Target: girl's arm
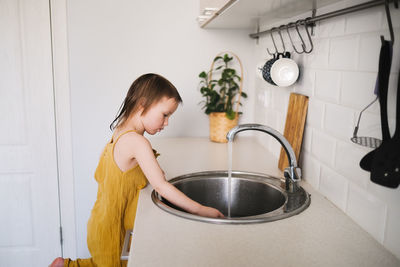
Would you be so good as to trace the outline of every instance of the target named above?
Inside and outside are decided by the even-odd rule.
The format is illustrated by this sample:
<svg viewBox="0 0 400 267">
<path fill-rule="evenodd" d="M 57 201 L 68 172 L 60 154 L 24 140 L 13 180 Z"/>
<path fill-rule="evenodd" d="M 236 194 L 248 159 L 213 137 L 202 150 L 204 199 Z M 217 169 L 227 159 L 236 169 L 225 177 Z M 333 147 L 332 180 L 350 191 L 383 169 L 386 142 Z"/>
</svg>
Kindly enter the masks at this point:
<svg viewBox="0 0 400 267">
<path fill-rule="evenodd" d="M 216 209 L 202 205 L 188 197 L 167 181 L 166 180 L 164 174 L 155 157 L 150 143 L 146 138 L 141 135 L 132 132 L 125 135 L 119 141 L 120 152 L 124 153 L 125 152 L 128 157 L 136 159 L 140 167 L 150 183 L 156 191 L 170 202 L 179 207 L 193 214 L 207 217 L 222 218 L 225 216 Z"/>
</svg>

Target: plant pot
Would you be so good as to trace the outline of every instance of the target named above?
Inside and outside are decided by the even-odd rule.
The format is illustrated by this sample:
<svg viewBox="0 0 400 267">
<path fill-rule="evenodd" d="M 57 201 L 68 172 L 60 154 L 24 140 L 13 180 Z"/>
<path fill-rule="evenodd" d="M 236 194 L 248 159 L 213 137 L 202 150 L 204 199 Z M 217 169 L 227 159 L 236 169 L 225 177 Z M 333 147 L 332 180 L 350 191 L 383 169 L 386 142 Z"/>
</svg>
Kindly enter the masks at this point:
<svg viewBox="0 0 400 267">
<path fill-rule="evenodd" d="M 231 121 L 228 117 L 227 119 L 225 112 L 213 112 L 209 114 L 210 136 L 210 140 L 214 142 L 223 143 L 227 143 L 228 140 L 226 138 L 227 133 L 234 127 L 238 124 L 238 114 L 236 114 L 235 118 Z"/>
</svg>

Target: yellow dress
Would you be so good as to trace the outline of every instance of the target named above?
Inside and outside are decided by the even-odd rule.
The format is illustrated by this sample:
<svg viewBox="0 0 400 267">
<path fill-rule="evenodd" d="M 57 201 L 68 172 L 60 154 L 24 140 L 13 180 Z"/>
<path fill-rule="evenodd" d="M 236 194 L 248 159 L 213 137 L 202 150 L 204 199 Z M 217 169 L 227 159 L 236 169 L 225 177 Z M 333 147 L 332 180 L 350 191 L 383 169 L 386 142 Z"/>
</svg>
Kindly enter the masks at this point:
<svg viewBox="0 0 400 267">
<path fill-rule="evenodd" d="M 78 259 L 74 261 L 67 259 L 64 260 L 64 266 L 78 266 L 82 267 L 91 266 L 107 267 L 126 266 L 127 262 L 120 260 L 125 234 L 127 229 L 133 229 L 138 199 L 140 190 L 147 185 L 147 180 L 139 165 L 137 165 L 128 171 L 122 172 L 114 161 L 113 153 L 115 144 L 121 136 L 132 131 L 126 131 L 114 140 L 113 139 L 105 146 L 95 173 L 95 178 L 98 183 L 98 190 L 97 199 L 93 208 L 91 214 L 87 227 L 87 244 L 92 257 L 88 259 Z M 159 155 L 154 150 L 155 156 Z"/>
</svg>

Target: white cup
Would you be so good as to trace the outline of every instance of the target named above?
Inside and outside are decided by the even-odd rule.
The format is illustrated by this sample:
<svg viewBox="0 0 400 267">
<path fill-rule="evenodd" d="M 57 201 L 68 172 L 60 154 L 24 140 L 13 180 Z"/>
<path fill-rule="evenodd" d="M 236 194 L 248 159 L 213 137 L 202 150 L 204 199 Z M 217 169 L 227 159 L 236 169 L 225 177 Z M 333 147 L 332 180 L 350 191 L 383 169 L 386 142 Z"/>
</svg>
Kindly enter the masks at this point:
<svg viewBox="0 0 400 267">
<path fill-rule="evenodd" d="M 274 62 L 274 63 L 271 68 L 271 78 L 277 86 L 282 87 L 286 87 L 292 85 L 297 79 L 299 75 L 299 69 L 297 63 L 293 60 L 289 58 L 281 58 Z"/>
</svg>

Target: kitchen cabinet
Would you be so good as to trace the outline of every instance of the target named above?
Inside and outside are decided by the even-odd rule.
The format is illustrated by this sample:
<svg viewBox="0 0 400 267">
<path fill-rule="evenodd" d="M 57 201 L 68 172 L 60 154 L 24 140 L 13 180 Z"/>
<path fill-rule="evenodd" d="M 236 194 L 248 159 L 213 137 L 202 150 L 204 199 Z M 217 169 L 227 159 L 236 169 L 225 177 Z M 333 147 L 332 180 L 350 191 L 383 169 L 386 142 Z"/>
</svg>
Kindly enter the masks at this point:
<svg viewBox="0 0 400 267">
<path fill-rule="evenodd" d="M 211 8 L 219 8 L 207 17 L 207 19 L 199 20 L 200 27 L 207 29 L 219 28 L 232 29 L 251 29 L 255 30 L 258 21 L 263 19 L 263 24 L 267 24 L 267 25 L 305 13 L 310 11 L 310 18 L 313 9 L 316 9 L 339 2 L 341 0 L 318 0 L 314 1 L 308 0 L 275 0 L 271 1 L 259 0 L 226 0 L 222 7 L 220 2 L 209 1 L 205 4 L 209 4 Z M 208 6 L 201 5 L 202 10 Z"/>
</svg>

